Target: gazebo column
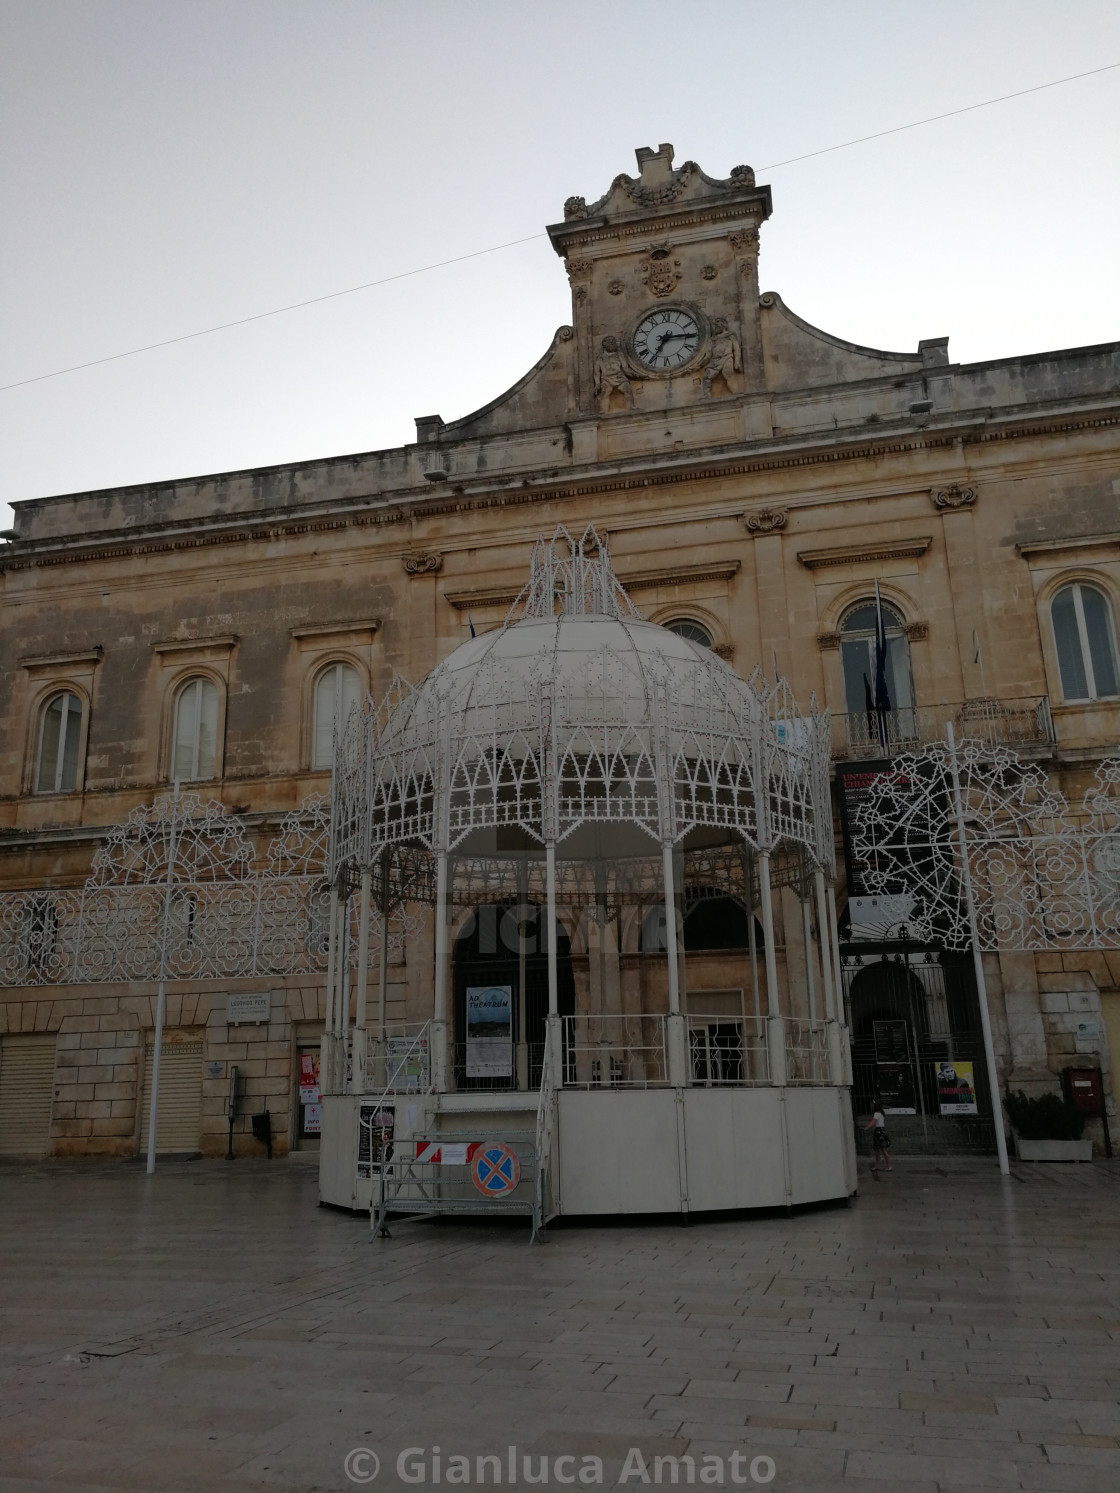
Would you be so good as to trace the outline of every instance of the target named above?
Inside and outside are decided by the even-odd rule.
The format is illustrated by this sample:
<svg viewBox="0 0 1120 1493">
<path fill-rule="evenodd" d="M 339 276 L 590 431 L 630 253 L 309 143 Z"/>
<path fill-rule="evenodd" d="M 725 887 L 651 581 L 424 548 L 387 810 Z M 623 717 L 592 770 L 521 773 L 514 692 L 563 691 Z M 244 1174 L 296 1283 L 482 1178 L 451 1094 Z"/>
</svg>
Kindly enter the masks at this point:
<svg viewBox="0 0 1120 1493">
<path fill-rule="evenodd" d="M 787 1081 L 786 1054 L 786 1029 L 781 1007 L 776 962 L 769 852 L 761 851 L 758 857 L 760 908 L 763 922 L 765 971 L 768 1003 L 767 1036 L 770 1076 L 771 1085 L 785 1086 Z"/>
<path fill-rule="evenodd" d="M 545 910 L 548 996 L 548 1015 L 546 1029 L 546 1046 L 542 1066 L 547 1072 L 551 1085 L 558 1088 L 562 1082 L 561 1061 L 562 1044 L 560 1019 L 558 1007 L 558 971 L 556 933 L 556 874 L 555 841 L 548 840 L 545 847 L 546 883 L 546 906 Z"/>
<path fill-rule="evenodd" d="M 840 1027 L 837 1017 L 836 994 L 833 979 L 832 954 L 832 941 L 823 872 L 818 869 L 814 874 L 814 881 L 823 984 L 826 1011 L 829 1070 L 829 1080 L 832 1085 L 841 1085 L 843 1081 L 843 1049 Z"/>
<path fill-rule="evenodd" d="M 367 1055 L 367 999 L 371 881 L 371 870 L 367 867 L 361 873 L 360 886 L 359 933 L 358 942 L 358 964 L 356 980 L 356 995 L 355 1028 L 353 1040 L 353 1092 L 360 1094 L 365 1092 L 366 1059 Z"/>
<path fill-rule="evenodd" d="M 437 854 L 436 900 L 435 907 L 435 951 L 434 996 L 432 1026 L 432 1076 L 435 1092 L 448 1092 L 448 941 L 448 856 L 446 850 L 440 849 Z"/>
<path fill-rule="evenodd" d="M 336 1067 L 335 1056 L 335 979 L 339 958 L 338 937 L 338 907 L 339 899 L 337 883 L 332 883 L 329 894 L 328 935 L 328 947 L 324 1010 L 324 1028 L 320 1041 L 320 1084 L 323 1092 L 333 1093 Z"/>
<path fill-rule="evenodd" d="M 669 1003 L 669 1014 L 667 1020 L 669 1079 L 675 1087 L 684 1088 L 689 1082 L 684 1018 L 681 1011 L 676 919 L 673 845 L 667 842 L 663 846 L 663 867 Z"/>
<path fill-rule="evenodd" d="M 840 1030 L 843 1076 L 842 1081 L 845 1086 L 852 1087 L 853 1079 L 850 1046 L 850 1035 L 847 1023 L 847 1007 L 844 992 L 842 969 L 840 961 L 838 926 L 834 885 L 830 882 L 827 887 L 828 921 L 830 942 L 832 947 L 833 967 L 837 1013 Z"/>
</svg>

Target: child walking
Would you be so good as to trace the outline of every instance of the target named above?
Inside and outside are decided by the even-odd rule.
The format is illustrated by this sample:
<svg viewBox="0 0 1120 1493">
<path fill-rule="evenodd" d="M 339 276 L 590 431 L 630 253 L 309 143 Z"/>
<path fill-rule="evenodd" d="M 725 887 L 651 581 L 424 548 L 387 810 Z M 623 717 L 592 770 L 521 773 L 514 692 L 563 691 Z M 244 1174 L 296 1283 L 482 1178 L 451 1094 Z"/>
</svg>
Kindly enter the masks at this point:
<svg viewBox="0 0 1120 1493">
<path fill-rule="evenodd" d="M 874 1160 L 871 1169 L 872 1173 L 877 1179 L 881 1162 L 885 1162 L 886 1169 L 889 1173 L 892 1169 L 889 1152 L 891 1142 L 886 1128 L 885 1117 L 880 1100 L 876 1098 L 874 1111 L 871 1120 L 865 1129 L 873 1131 Z"/>
</svg>

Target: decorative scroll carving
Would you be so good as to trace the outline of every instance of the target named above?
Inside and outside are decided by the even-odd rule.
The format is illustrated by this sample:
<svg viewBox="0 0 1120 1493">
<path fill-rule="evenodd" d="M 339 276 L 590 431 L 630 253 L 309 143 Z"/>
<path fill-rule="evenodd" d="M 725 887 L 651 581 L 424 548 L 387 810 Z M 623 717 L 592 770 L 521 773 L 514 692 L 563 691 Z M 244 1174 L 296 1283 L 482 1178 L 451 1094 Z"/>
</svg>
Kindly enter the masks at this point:
<svg viewBox="0 0 1120 1493">
<path fill-rule="evenodd" d="M 612 184 L 612 188 L 621 187 L 634 202 L 644 207 L 653 208 L 675 201 L 686 189 L 693 175 L 700 171 L 696 162 L 688 161 L 673 173 L 669 180 L 656 187 L 645 184 L 642 180 L 632 178 L 626 174 L 620 174 Z"/>
<path fill-rule="evenodd" d="M 973 508 L 976 501 L 976 492 L 974 488 L 953 484 L 947 488 L 931 490 L 931 499 L 935 507 L 941 511 L 954 511 Z"/>
<path fill-rule="evenodd" d="M 631 384 L 623 365 L 618 339 L 615 335 L 602 338 L 602 352 L 595 363 L 594 384 L 596 394 L 603 396 L 605 403 L 609 408 L 610 395 L 613 391 L 621 393 L 630 409 L 635 408 L 635 400 Z"/>
<path fill-rule="evenodd" d="M 818 646 L 821 651 L 833 651 L 839 649 L 841 641 L 841 633 L 835 632 L 830 632 L 820 633 L 817 638 Z"/>
<path fill-rule="evenodd" d="M 567 221 L 586 218 L 588 214 L 586 201 L 583 196 L 571 196 L 565 200 L 564 209 L 564 216 Z"/>
<path fill-rule="evenodd" d="M 928 640 L 929 632 L 928 622 L 915 621 L 904 625 L 903 629 L 910 642 Z"/>
<path fill-rule="evenodd" d="M 402 555 L 402 564 L 406 573 L 411 576 L 426 574 L 436 574 L 441 571 L 443 564 L 443 555 L 436 552 L 417 551 Z"/>
<path fill-rule="evenodd" d="M 593 261 L 585 258 L 576 258 L 566 260 L 566 267 L 569 278 L 572 283 L 590 278 L 593 268 Z"/>
<path fill-rule="evenodd" d="M 742 362 L 739 338 L 729 329 L 727 317 L 715 317 L 711 322 L 712 337 L 709 355 L 702 379 L 702 389 L 705 396 L 711 397 L 713 383 L 716 377 L 722 376 L 730 391 L 732 372 L 740 371 Z"/>
<path fill-rule="evenodd" d="M 660 298 L 667 296 L 674 290 L 682 275 L 680 258 L 670 258 L 670 250 L 667 244 L 653 245 L 641 266 L 641 278 L 652 294 Z"/>
<path fill-rule="evenodd" d="M 754 535 L 768 534 L 782 529 L 786 526 L 788 514 L 786 510 L 774 509 L 764 507 L 746 515 L 746 525 L 748 532 Z"/>
</svg>

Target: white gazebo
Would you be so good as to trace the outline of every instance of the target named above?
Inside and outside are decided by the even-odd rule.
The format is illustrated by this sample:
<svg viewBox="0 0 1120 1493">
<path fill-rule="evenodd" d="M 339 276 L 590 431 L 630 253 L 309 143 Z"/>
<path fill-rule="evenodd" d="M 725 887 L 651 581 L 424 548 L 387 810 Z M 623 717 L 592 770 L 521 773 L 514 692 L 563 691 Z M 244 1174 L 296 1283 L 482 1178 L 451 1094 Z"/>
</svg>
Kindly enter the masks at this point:
<svg viewBox="0 0 1120 1493">
<path fill-rule="evenodd" d="M 784 682 L 742 678 L 709 649 L 640 617 L 613 573 L 605 545 L 591 529 L 577 542 L 562 529 L 535 544 L 529 581 L 501 629 L 464 642 L 415 689 L 397 682 L 381 706 L 353 714 L 337 745 L 331 804 L 328 1012 L 321 1061 L 323 1124 L 320 1191 L 323 1202 L 365 1208 L 380 1183 L 378 1126 L 392 1125 L 394 1177 L 423 1211 L 489 1201 L 462 1185 L 464 1143 L 507 1139 L 521 1146 L 543 1216 L 671 1212 L 797 1205 L 848 1196 L 855 1188 L 847 1033 L 841 1008 L 826 715 L 799 713 Z M 470 1029 L 480 987 L 456 987 L 452 948 L 477 950 L 486 909 L 505 937 L 508 973 L 492 983 L 491 1023 Z M 381 936 L 376 1005 L 367 998 L 371 917 L 412 927 L 408 1021 L 387 1020 L 387 938 Z M 738 947 L 686 959 L 682 928 L 704 899 L 744 930 Z M 730 989 L 704 993 L 689 976 L 707 962 Z M 445 1161 L 427 1174 L 418 1159 L 443 1143 Z M 539 956 L 543 979 L 535 997 L 530 965 Z M 541 920 L 539 955 L 530 938 L 536 908 Z"/>
</svg>

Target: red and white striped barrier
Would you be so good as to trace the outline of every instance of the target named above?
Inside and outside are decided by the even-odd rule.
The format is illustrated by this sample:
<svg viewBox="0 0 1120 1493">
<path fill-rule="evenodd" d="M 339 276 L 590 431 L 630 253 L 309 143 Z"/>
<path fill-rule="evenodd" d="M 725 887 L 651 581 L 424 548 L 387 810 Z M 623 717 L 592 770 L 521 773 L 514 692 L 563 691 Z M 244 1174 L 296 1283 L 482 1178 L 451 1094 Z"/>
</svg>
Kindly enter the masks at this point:
<svg viewBox="0 0 1120 1493">
<path fill-rule="evenodd" d="M 429 1143 L 416 1141 L 414 1163 L 454 1165 L 469 1165 L 476 1152 L 486 1143 L 482 1142 L 444 1143 Z"/>
</svg>

